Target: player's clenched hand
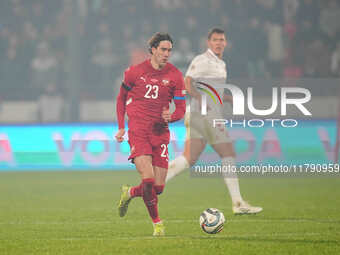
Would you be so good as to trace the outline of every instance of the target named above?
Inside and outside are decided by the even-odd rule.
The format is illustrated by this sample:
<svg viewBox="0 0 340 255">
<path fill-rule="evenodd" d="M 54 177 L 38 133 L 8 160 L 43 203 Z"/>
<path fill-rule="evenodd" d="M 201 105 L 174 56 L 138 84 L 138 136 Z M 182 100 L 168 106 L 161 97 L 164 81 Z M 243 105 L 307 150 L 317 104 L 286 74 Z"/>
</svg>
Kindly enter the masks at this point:
<svg viewBox="0 0 340 255">
<path fill-rule="evenodd" d="M 162 115 L 162 119 L 163 118 L 165 122 L 169 122 L 171 119 L 171 115 L 169 109 L 168 109 L 165 107 L 163 107 Z"/>
<path fill-rule="evenodd" d="M 115 136 L 115 137 L 117 141 L 117 142 L 121 143 L 124 139 L 123 137 L 125 133 L 125 129 L 119 129 Z"/>
</svg>

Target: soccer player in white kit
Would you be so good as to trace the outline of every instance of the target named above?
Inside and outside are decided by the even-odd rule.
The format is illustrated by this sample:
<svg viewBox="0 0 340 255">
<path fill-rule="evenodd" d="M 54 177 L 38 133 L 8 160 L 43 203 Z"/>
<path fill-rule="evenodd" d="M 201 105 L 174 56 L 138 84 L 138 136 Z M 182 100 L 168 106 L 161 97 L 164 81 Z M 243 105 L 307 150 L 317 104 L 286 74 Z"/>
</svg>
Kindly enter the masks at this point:
<svg viewBox="0 0 340 255">
<path fill-rule="evenodd" d="M 223 119 L 221 109 L 217 109 L 213 104 L 208 104 L 208 113 L 205 117 L 201 115 L 197 118 L 202 101 L 201 95 L 194 86 L 194 80 L 200 78 L 222 80 L 225 84 L 227 76 L 226 64 L 222 59 L 223 53 L 227 43 L 224 31 L 218 28 L 214 28 L 209 32 L 207 42 L 208 48 L 206 52 L 195 57 L 192 61 L 185 76 L 185 83 L 186 89 L 194 102 L 190 103 L 190 109 L 186 115 L 185 124 L 187 132 L 187 138 L 185 142 L 185 148 L 183 154 L 170 162 L 167 177 L 167 182 L 184 170 L 195 164 L 208 142 L 220 157 L 223 166 L 235 166 L 235 154 L 232 142 L 225 129 L 225 127 L 221 128 L 214 128 L 212 124 L 212 119 Z M 236 173 L 230 172 L 223 177 L 230 194 L 232 202 L 232 209 L 234 214 L 255 214 L 261 212 L 263 208 L 252 206 L 244 201 L 240 193 L 238 177 Z M 227 101 L 232 103 L 232 97 L 223 93 L 223 101 Z"/>
</svg>

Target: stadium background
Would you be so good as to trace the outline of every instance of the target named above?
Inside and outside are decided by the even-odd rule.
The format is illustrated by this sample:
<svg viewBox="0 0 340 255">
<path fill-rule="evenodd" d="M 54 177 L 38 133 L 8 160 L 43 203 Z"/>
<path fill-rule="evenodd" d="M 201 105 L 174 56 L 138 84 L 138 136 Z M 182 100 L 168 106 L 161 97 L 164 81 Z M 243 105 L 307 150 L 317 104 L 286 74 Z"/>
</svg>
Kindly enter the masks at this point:
<svg viewBox="0 0 340 255">
<path fill-rule="evenodd" d="M 236 144 L 237 156 L 247 157 L 245 163 L 274 162 L 296 163 L 329 162 L 335 161 L 339 94 L 340 56 L 340 6 L 339 1 L 323 0 L 108 0 L 1 0 L 0 5 L 0 255 L 25 254 L 208 254 L 340 254 L 340 204 L 339 179 L 332 176 L 297 178 L 240 178 L 241 194 L 253 204 L 264 207 L 263 213 L 255 216 L 234 216 L 231 211 L 231 201 L 221 178 L 195 178 L 185 172 L 167 184 L 164 194 L 159 198 L 160 212 L 166 224 L 166 237 L 156 239 L 151 237 L 152 228 L 142 200 L 133 201 L 125 218 L 117 217 L 116 204 L 120 194 L 120 185 L 127 183 L 134 185 L 139 182 L 139 176 L 126 161 L 129 146 L 125 143 L 118 145 L 112 137 L 117 128 L 115 120 L 115 101 L 124 68 L 145 58 L 147 38 L 156 31 L 168 31 L 175 39 L 175 47 L 171 61 L 185 71 L 192 57 L 203 50 L 207 30 L 213 26 L 219 26 L 227 31 L 229 45 L 225 53 L 230 81 L 246 80 L 245 87 L 251 81 L 256 80 L 256 103 L 271 96 L 271 86 L 292 86 L 297 81 L 312 91 L 311 105 L 312 118 L 304 119 L 294 114 L 290 117 L 299 119 L 301 126 L 293 130 L 273 129 L 233 129 L 235 137 L 249 139 Z M 201 231 L 198 221 L 200 213 L 208 207 L 216 207 L 224 213 L 228 223 L 219 235 L 208 235 Z M 185 134 L 183 123 L 171 125 L 173 135 L 170 148 L 171 158 L 182 151 Z"/>
<path fill-rule="evenodd" d="M 16 169 L 73 168 L 132 168 L 125 160 L 116 162 L 115 155 L 121 153 L 126 156 L 128 152 L 127 144 L 117 145 L 111 138 L 116 129 L 115 99 L 122 79 L 123 71 L 130 65 L 141 61 L 147 57 L 146 41 L 154 31 L 169 32 L 175 39 L 174 49 L 171 61 L 184 72 L 194 55 L 204 50 L 207 30 L 216 25 L 227 31 L 228 45 L 224 58 L 227 63 L 229 82 L 241 80 L 256 80 L 256 101 L 271 97 L 271 86 L 293 85 L 287 81 L 304 81 L 303 86 L 313 91 L 311 104 L 314 122 L 308 125 L 304 121 L 296 132 L 273 131 L 275 135 L 249 131 L 256 143 L 252 158 L 248 158 L 248 163 L 260 158 L 266 141 L 272 137 L 280 142 L 300 140 L 300 144 L 281 145 L 280 150 L 287 154 L 282 155 L 287 162 L 306 161 L 317 158 L 321 162 L 330 162 L 335 159 L 336 121 L 338 114 L 340 63 L 340 26 L 338 21 L 340 7 L 337 1 L 295 0 L 276 1 L 272 0 L 212 0 L 208 1 L 198 0 L 183 1 L 173 0 L 126 1 L 94 0 L 34 1 L 9 0 L 1 2 L 0 29 L 0 124 L 0 149 L 0 170 Z M 177 140 L 185 138 L 184 130 L 180 124 L 172 126 Z M 179 141 L 177 146 L 170 148 L 172 157 L 181 152 L 183 141 Z M 81 137 L 91 137 L 93 143 L 84 144 Z M 69 155 L 70 164 L 64 162 L 64 153 Z M 54 138 L 58 134 L 62 138 L 59 146 Z M 241 143 L 237 148 L 238 152 L 246 150 Z M 109 141 L 104 143 L 96 140 L 103 139 Z M 31 136 L 32 132 L 41 135 Z M 298 153 L 302 148 L 305 153 Z"/>
</svg>

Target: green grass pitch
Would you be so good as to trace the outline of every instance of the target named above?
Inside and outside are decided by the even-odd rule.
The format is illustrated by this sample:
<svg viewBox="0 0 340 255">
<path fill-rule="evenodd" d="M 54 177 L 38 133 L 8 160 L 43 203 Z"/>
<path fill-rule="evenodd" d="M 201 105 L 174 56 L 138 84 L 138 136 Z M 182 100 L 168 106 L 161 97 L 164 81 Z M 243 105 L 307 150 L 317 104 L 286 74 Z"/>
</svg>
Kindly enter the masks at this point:
<svg viewBox="0 0 340 255">
<path fill-rule="evenodd" d="M 242 195 L 253 204 L 263 206 L 265 212 L 254 216 L 233 216 L 231 212 L 231 201 L 222 180 L 217 178 L 191 178 L 187 172 L 170 181 L 159 199 L 159 210 L 166 226 L 166 237 L 152 238 L 152 226 L 141 198 L 131 202 L 128 213 L 125 218 L 119 218 L 116 207 L 119 196 L 121 183 L 135 184 L 139 183 L 139 177 L 135 171 L 96 171 L 88 172 L 66 171 L 64 172 L 26 172 L 0 173 L 0 254 L 87 254 L 91 255 L 100 254 L 155 254 L 159 255 L 174 254 L 303 254 L 340 254 L 340 179 L 318 178 L 244 178 L 240 180 Z M 200 213 L 208 207 L 215 207 L 224 212 L 227 222 L 223 231 L 216 235 L 208 235 L 200 229 L 198 221 Z"/>
</svg>

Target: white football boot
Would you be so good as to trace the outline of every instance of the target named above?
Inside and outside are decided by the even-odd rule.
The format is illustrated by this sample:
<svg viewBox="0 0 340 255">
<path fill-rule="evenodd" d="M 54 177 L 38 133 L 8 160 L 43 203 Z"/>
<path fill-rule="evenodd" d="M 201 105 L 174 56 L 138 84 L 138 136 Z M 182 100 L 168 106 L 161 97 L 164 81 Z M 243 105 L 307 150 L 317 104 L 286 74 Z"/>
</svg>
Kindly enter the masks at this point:
<svg viewBox="0 0 340 255">
<path fill-rule="evenodd" d="M 234 203 L 232 209 L 234 214 L 237 215 L 251 214 L 255 214 L 259 213 L 263 211 L 263 208 L 261 207 L 252 206 L 246 202 L 244 201 L 240 202 L 237 202 L 235 205 Z"/>
</svg>

